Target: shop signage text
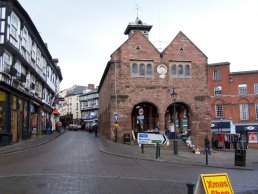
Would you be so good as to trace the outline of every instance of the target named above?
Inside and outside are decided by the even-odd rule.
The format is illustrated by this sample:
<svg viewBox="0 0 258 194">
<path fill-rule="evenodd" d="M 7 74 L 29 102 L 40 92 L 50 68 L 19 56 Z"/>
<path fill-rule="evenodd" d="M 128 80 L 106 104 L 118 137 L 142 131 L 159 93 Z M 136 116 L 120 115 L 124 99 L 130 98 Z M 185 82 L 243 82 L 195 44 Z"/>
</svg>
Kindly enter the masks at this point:
<svg viewBox="0 0 258 194">
<path fill-rule="evenodd" d="M 220 174 L 201 174 L 198 181 L 196 188 L 195 193 L 216 194 L 234 194 L 229 178 L 227 173 L 222 173 Z"/>
</svg>

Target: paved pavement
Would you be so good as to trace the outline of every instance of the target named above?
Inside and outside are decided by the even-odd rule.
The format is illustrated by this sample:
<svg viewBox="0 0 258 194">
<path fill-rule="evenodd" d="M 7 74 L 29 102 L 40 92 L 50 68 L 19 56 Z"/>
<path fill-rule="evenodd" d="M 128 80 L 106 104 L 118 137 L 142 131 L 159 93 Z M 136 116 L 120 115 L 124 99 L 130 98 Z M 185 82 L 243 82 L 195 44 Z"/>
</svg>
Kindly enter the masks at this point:
<svg viewBox="0 0 258 194">
<path fill-rule="evenodd" d="M 232 150 L 225 150 L 221 151 L 213 150 L 211 155 L 208 155 L 208 164 L 207 166 L 206 156 L 202 154 L 195 154 L 191 152 L 186 149 L 179 147 L 177 155 L 174 155 L 172 146 L 161 146 L 160 157 L 156 158 L 156 146 L 150 145 L 145 145 L 143 154 L 142 149 L 135 143 L 131 143 L 130 145 L 112 142 L 102 137 L 96 137 L 98 141 L 99 147 L 99 151 L 106 154 L 109 154 L 120 157 L 127 157 L 139 159 L 144 160 L 150 160 L 159 162 L 163 162 L 180 164 L 201 166 L 221 168 L 237 169 L 248 170 L 253 170 L 258 164 L 258 150 L 249 148 L 246 152 L 246 166 L 237 166 L 234 164 L 235 156 L 235 152 Z M 36 137 L 10 145 L 0 147 L 0 157 L 17 152 L 19 152 L 39 146 L 47 143 L 57 138 L 64 133 L 64 131 L 60 133 L 54 133 L 50 135 L 44 135 Z"/>
</svg>

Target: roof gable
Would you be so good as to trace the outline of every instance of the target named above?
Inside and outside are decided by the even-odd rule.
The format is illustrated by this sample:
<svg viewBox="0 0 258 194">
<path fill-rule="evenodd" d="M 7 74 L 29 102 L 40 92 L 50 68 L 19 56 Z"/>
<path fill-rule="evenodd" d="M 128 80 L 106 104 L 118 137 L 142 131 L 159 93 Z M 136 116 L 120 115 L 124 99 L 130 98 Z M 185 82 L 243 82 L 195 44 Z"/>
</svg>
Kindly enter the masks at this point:
<svg viewBox="0 0 258 194">
<path fill-rule="evenodd" d="M 157 48 L 151 43 L 149 39 L 145 36 L 138 30 L 130 37 L 117 49 L 111 54 L 111 60 L 120 60 L 116 58 L 118 57 L 116 56 L 120 56 L 120 57 L 124 54 L 128 55 L 129 54 L 133 55 L 137 52 L 142 54 L 141 57 L 142 57 L 145 53 L 147 58 L 151 56 L 145 52 L 154 52 L 157 54 L 159 54 L 159 52 Z M 136 50 L 139 49 L 139 52 Z"/>
<path fill-rule="evenodd" d="M 175 52 L 180 52 L 184 50 L 190 51 L 193 52 L 198 52 L 204 56 L 206 58 L 208 57 L 191 41 L 181 30 L 172 41 L 162 52 L 163 53 Z"/>
</svg>

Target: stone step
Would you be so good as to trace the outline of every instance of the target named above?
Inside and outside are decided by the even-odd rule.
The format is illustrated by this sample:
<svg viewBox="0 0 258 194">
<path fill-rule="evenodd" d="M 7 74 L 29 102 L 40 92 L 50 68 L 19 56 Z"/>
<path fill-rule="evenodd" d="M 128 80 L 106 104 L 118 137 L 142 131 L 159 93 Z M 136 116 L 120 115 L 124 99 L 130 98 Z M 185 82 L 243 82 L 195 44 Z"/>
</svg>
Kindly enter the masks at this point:
<svg viewBox="0 0 258 194">
<path fill-rule="evenodd" d="M 187 151 L 191 152 L 191 151 L 187 146 L 185 142 L 181 139 L 177 139 L 177 146 L 179 151 Z M 173 150 L 174 148 L 174 140 L 169 140 L 169 146 L 162 146 L 162 149 L 169 149 Z"/>
</svg>

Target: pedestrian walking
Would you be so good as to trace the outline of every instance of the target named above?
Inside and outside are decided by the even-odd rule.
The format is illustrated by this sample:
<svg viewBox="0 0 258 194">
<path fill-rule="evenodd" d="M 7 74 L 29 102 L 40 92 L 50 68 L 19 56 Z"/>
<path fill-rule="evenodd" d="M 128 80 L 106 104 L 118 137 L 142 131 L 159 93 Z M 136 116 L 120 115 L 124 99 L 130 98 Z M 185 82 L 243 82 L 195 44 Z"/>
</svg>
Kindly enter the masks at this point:
<svg viewBox="0 0 258 194">
<path fill-rule="evenodd" d="M 205 143 L 205 149 L 203 154 L 207 153 L 207 154 L 211 155 L 210 148 L 210 141 L 208 137 L 209 136 L 206 136 L 204 141 Z"/>
<path fill-rule="evenodd" d="M 58 123 L 58 133 L 62 132 L 61 131 L 62 126 L 62 122 L 60 120 Z"/>
<path fill-rule="evenodd" d="M 67 124 L 65 120 L 63 122 L 63 129 L 66 130 Z"/>
<path fill-rule="evenodd" d="M 98 131 L 98 124 L 97 123 L 93 126 L 93 130 L 95 134 L 95 137 L 97 137 Z"/>
<path fill-rule="evenodd" d="M 51 134 L 51 130 L 52 126 L 51 121 L 47 120 L 46 125 L 46 133 L 47 135 Z"/>
<path fill-rule="evenodd" d="M 58 121 L 56 121 L 55 125 L 55 129 L 58 133 L 59 129 L 59 126 Z"/>
<path fill-rule="evenodd" d="M 169 139 L 175 139 L 175 128 L 174 123 L 170 122 L 169 125 L 169 129 L 168 127 L 169 131 Z"/>
</svg>

